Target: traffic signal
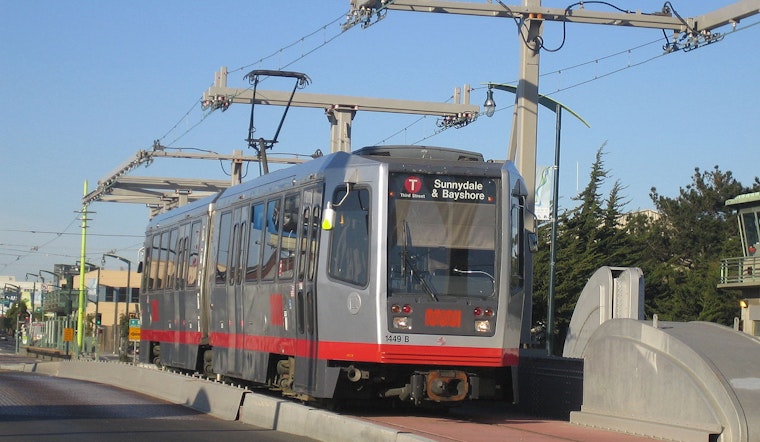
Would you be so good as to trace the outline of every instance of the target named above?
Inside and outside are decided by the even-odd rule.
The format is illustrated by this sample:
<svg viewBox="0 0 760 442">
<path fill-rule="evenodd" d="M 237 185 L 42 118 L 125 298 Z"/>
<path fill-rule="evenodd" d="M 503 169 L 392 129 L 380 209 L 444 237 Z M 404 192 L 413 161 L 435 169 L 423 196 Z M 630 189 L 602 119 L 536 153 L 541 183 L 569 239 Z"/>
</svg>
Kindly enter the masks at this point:
<svg viewBox="0 0 760 442">
<path fill-rule="evenodd" d="M 96 325 L 100 326 L 102 322 L 101 323 L 102 318 L 102 314 L 97 312 L 95 320 Z"/>
</svg>

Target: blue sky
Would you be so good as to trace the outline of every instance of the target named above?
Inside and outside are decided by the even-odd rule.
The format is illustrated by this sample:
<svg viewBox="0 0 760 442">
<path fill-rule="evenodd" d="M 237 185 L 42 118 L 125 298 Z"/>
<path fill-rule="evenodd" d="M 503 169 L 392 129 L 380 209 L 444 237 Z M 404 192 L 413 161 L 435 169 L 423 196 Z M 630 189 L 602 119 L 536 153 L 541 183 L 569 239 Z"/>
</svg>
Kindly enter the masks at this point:
<svg viewBox="0 0 760 442">
<path fill-rule="evenodd" d="M 203 149 L 226 153 L 245 148 L 250 107 L 239 105 L 207 116 L 197 103 L 221 66 L 229 67 L 229 87 L 248 87 L 242 76 L 252 69 L 284 69 L 304 72 L 313 80 L 304 92 L 446 102 L 456 87 L 471 84 L 473 105 L 485 101 L 485 82 L 513 83 L 517 79 L 519 50 L 515 23 L 510 19 L 390 11 L 384 20 L 364 30 L 358 26 L 340 33 L 349 0 L 149 1 L 118 2 L 86 1 L 0 0 L 5 23 L 0 30 L 0 74 L 6 99 L 0 110 L 0 147 L 2 154 L 0 229 L 0 275 L 24 275 L 79 260 L 81 199 L 85 179 L 90 188 L 141 149 L 150 149 L 155 139 L 170 147 Z M 568 23 L 565 44 L 558 52 L 542 52 L 540 90 L 573 109 L 593 126 L 589 129 L 567 115 L 563 119 L 560 194 L 562 207 L 574 205 L 570 198 L 586 185 L 595 153 L 606 141 L 604 162 L 610 173 L 609 186 L 616 179 L 624 186 L 629 210 L 652 207 L 648 192 L 652 186 L 665 196 L 677 196 L 679 188 L 689 184 L 695 168 L 731 170 L 739 181 L 749 186 L 759 173 L 760 153 L 756 141 L 760 136 L 758 35 L 760 15 L 743 20 L 735 30 L 725 26 L 723 41 L 692 51 L 661 56 L 664 39 L 662 31 Z M 510 129 L 512 95 L 495 92 L 499 111 L 491 118 L 482 117 L 465 128 L 437 132 L 436 118 L 359 112 L 353 122 L 353 148 L 374 144 L 429 144 L 481 151 L 488 158 L 505 159 Z M 97 202 L 90 207 L 87 260 L 96 264 L 108 250 L 135 262 L 149 211 L 145 206 Z M 291 109 L 274 153 L 312 153 L 316 148 L 329 152 L 329 125 L 321 110 Z M 210 161 L 157 159 L 150 167 L 137 168 L 131 175 L 178 176 L 225 179 L 229 166 Z M 554 114 L 544 110 L 539 117 L 538 164 L 552 164 L 554 154 Z M 262 107 L 257 110 L 257 135 L 271 138 L 283 108 Z M 671 2 L 681 17 L 697 16 L 731 2 Z M 558 47 L 562 39 L 562 25 L 548 22 L 544 30 L 545 47 Z M 617 7 L 653 12 L 662 9 L 661 1 L 620 1 Z M 271 80 L 260 87 L 289 90 L 292 85 Z M 543 6 L 564 8 L 569 4 L 544 0 Z M 258 175 L 258 167 L 250 165 L 247 179 Z M 106 268 L 118 268 L 120 264 L 108 261 Z"/>
</svg>

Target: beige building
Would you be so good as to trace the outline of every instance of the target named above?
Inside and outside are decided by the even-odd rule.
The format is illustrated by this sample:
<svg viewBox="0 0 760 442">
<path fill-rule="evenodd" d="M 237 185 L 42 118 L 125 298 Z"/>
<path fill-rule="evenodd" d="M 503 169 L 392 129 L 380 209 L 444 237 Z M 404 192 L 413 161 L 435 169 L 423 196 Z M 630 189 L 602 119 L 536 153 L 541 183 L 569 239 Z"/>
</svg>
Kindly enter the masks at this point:
<svg viewBox="0 0 760 442">
<path fill-rule="evenodd" d="M 120 315 L 133 314 L 139 314 L 139 291 L 141 275 L 134 271 L 130 271 L 129 278 L 126 270 L 105 270 L 101 269 L 85 273 L 85 283 L 88 301 L 85 314 L 95 314 L 96 312 L 101 314 L 101 325 L 109 326 L 117 323 Z M 74 287 L 79 288 L 79 276 L 74 276 Z M 127 290 L 128 284 L 131 295 L 130 302 L 127 304 Z"/>
<path fill-rule="evenodd" d="M 140 274 L 134 271 L 130 272 L 129 279 L 127 270 L 105 270 L 101 269 L 85 273 L 85 283 L 88 301 L 85 313 L 94 317 L 99 314 L 101 319 L 98 329 L 98 345 L 101 354 L 115 351 L 120 342 L 120 336 L 119 318 L 125 315 L 139 318 L 139 300 Z M 75 289 L 79 287 L 79 276 L 77 274 L 73 281 Z M 130 303 L 127 303 L 127 289 L 128 285 L 131 293 Z"/>
</svg>

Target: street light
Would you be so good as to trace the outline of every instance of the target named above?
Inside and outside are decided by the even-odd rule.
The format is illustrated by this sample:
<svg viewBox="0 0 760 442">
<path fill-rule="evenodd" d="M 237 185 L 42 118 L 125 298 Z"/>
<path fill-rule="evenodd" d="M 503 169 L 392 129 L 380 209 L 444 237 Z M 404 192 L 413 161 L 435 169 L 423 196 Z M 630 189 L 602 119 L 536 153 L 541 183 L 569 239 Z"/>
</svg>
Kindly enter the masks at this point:
<svg viewBox="0 0 760 442">
<path fill-rule="evenodd" d="M 58 285 L 57 281 L 60 279 L 60 275 L 56 274 L 56 273 L 45 270 L 39 270 L 40 276 L 41 280 L 42 278 L 42 282 L 44 285 L 44 279 L 41 275 L 42 272 L 44 272 L 54 276 L 55 280 L 55 284 Z"/>
<path fill-rule="evenodd" d="M 12 298 L 15 298 L 17 308 L 16 315 L 16 348 L 15 346 L 16 353 L 19 353 L 20 347 L 20 300 L 21 290 L 19 286 L 14 284 L 5 283 L 3 290 L 3 295 L 6 300 L 8 299 L 8 292 L 14 295 Z"/>
<path fill-rule="evenodd" d="M 126 317 L 129 318 L 129 306 L 131 295 L 130 279 L 131 273 L 131 261 L 127 259 L 114 254 L 107 253 L 103 255 L 102 262 L 105 263 L 105 257 L 114 258 L 126 263 L 128 267 L 127 274 L 127 284 L 126 307 Z M 118 300 L 119 296 L 117 291 L 115 298 L 116 298 L 115 311 L 114 334 L 114 348 L 117 344 L 116 333 L 116 326 L 118 323 Z M 121 353 L 121 348 L 119 345 L 119 349 Z"/>
<path fill-rule="evenodd" d="M 54 283 L 51 285 L 57 286 L 60 278 L 58 274 L 45 270 L 39 270 L 39 275 L 42 283 L 41 296 L 41 303 L 44 311 L 45 305 L 45 297 L 46 291 L 45 280 L 42 276 L 42 272 L 47 273 L 54 277 Z"/>
<path fill-rule="evenodd" d="M 490 83 L 488 86 L 486 102 L 485 100 L 483 107 L 484 112 L 487 117 L 491 117 L 494 115 L 496 108 L 496 104 L 493 98 L 493 93 L 492 86 Z"/>
<path fill-rule="evenodd" d="M 33 283 L 33 289 L 30 298 L 31 302 L 31 306 L 32 318 L 34 318 L 34 301 L 36 290 L 36 279 Z M 40 279 L 44 284 L 44 279 L 38 274 L 28 273 L 27 271 L 26 275 L 26 279 L 27 281 L 30 274 L 34 277 Z"/>
<path fill-rule="evenodd" d="M 553 355 L 554 311 L 556 260 L 557 222 L 559 179 L 561 119 L 563 109 L 568 111 L 585 125 L 591 127 L 584 119 L 571 109 L 557 101 L 544 95 L 539 95 L 539 104 L 555 112 L 556 117 L 555 132 L 555 146 L 553 196 L 551 221 L 552 221 L 550 252 L 550 270 L 548 292 L 546 334 L 546 349 L 549 356 Z M 517 94 L 517 86 L 503 84 L 487 83 L 488 88 L 486 100 L 483 106 L 485 114 L 490 117 L 495 113 L 496 104 L 493 98 L 492 88 Z"/>
</svg>

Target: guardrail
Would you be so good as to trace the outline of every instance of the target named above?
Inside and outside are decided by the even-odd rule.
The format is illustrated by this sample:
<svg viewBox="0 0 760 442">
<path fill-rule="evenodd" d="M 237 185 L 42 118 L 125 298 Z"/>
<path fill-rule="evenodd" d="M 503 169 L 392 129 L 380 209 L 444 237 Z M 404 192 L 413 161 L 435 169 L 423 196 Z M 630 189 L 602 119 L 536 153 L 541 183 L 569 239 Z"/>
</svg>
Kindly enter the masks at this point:
<svg viewBox="0 0 760 442">
<path fill-rule="evenodd" d="M 721 266 L 720 285 L 748 285 L 755 284 L 760 285 L 760 257 L 753 256 L 751 257 L 727 258 L 721 260 Z"/>
</svg>

